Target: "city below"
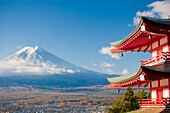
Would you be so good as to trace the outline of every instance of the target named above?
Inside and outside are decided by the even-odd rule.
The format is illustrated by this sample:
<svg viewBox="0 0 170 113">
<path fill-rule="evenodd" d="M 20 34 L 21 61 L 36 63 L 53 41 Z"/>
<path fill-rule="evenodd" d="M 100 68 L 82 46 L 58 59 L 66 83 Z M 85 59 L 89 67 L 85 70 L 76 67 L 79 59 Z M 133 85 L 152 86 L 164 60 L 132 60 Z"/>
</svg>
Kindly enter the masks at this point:
<svg viewBox="0 0 170 113">
<path fill-rule="evenodd" d="M 41 87 L 35 88 L 31 86 L 11 86 L 9 87 L 1 87 L 0 90 L 0 112 L 3 113 L 33 113 L 55 113 L 53 112 L 62 113 L 66 113 L 70 112 L 75 113 L 93 113 L 91 112 L 98 113 L 103 113 L 110 104 L 113 103 L 115 98 L 119 95 L 123 95 L 124 90 L 123 90 L 119 93 L 116 92 L 116 90 L 109 90 L 104 86 L 93 86 L 89 87 L 73 88 L 63 88 Z"/>
</svg>

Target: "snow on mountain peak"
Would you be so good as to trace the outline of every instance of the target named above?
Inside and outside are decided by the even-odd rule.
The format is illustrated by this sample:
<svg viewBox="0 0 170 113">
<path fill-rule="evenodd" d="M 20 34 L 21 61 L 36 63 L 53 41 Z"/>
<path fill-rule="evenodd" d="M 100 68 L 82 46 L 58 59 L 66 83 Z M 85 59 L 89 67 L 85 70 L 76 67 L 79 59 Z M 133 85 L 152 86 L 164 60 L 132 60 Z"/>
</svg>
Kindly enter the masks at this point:
<svg viewBox="0 0 170 113">
<path fill-rule="evenodd" d="M 27 46 L 23 48 L 16 53 L 19 54 L 26 51 L 31 53 L 36 51 L 39 47 L 40 46 Z"/>
<path fill-rule="evenodd" d="M 0 74 L 6 72 L 16 73 L 23 74 L 27 73 L 28 74 L 54 74 L 71 73 L 82 72 L 86 72 L 86 70 L 82 68 L 63 60 L 48 52 L 42 48 L 38 46 L 27 46 L 25 47 L 9 57 L 5 58 L 4 60 L 0 61 Z"/>
<path fill-rule="evenodd" d="M 39 47 L 40 46 L 35 46 L 34 48 L 36 51 Z"/>
</svg>

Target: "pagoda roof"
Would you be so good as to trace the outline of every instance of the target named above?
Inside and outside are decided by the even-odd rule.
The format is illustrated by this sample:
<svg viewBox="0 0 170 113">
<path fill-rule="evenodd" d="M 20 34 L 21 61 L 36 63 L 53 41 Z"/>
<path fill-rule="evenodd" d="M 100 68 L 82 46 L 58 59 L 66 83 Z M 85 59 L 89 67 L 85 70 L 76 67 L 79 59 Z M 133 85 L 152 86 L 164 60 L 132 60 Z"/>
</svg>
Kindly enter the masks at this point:
<svg viewBox="0 0 170 113">
<path fill-rule="evenodd" d="M 165 25 L 170 26 L 170 19 L 160 19 L 147 17 L 141 17 L 144 22 L 146 22 L 146 21 L 151 23 L 155 23 L 161 25 Z"/>
<path fill-rule="evenodd" d="M 141 66 L 138 71 L 139 72 L 137 72 L 133 74 L 128 75 L 124 75 L 117 77 L 111 78 L 107 78 L 110 83 L 111 83 L 109 87 L 113 88 L 114 87 L 120 87 L 133 86 L 135 83 L 135 85 L 143 83 L 148 83 L 148 81 L 149 81 L 160 79 L 163 77 L 165 78 L 170 76 L 170 59 L 167 59 L 165 62 L 158 65 L 152 66 Z M 146 80 L 140 80 L 140 75 L 148 76 L 146 78 Z"/>
<path fill-rule="evenodd" d="M 134 79 L 140 75 L 142 71 L 141 67 L 138 71 L 138 72 L 132 74 L 119 76 L 118 77 L 108 78 L 107 78 L 110 83 L 112 83 L 117 84 L 126 82 Z"/>
<path fill-rule="evenodd" d="M 158 19 L 146 17 L 141 17 L 138 25 L 134 31 L 133 31 L 126 37 L 122 40 L 116 41 L 109 44 L 115 48 L 111 50 L 112 52 L 112 53 L 128 51 L 133 51 L 135 49 L 140 48 L 136 51 L 140 52 L 142 47 L 146 46 L 142 51 L 150 51 L 149 47 L 146 47 L 149 45 L 156 40 L 156 39 L 165 37 L 165 32 L 162 32 L 158 31 L 161 29 L 161 31 L 166 31 L 168 34 L 170 30 L 170 19 Z M 154 29 L 155 30 L 155 28 L 159 30 L 156 30 L 156 32 L 151 29 L 147 27 L 149 26 L 153 28 L 152 26 L 154 26 Z M 153 40 L 149 40 L 148 37 L 149 35 L 153 35 L 151 36 L 155 39 Z M 164 28 L 167 30 L 162 30 L 162 28 Z M 144 29 L 141 28 L 144 27 Z"/>
<path fill-rule="evenodd" d="M 142 70 L 146 72 L 152 72 L 159 73 L 170 74 L 170 59 L 168 59 L 163 63 L 158 65 L 152 66 L 141 66 Z"/>
</svg>

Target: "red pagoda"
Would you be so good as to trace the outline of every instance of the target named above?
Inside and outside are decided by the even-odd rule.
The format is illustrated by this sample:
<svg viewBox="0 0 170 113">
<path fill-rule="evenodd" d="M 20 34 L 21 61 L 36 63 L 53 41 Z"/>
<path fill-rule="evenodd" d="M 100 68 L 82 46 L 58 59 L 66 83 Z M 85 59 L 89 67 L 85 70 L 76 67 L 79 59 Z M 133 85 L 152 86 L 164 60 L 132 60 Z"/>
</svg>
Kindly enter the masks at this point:
<svg viewBox="0 0 170 113">
<path fill-rule="evenodd" d="M 146 60 L 142 61 L 141 60 L 141 65 L 139 69 L 136 73 L 130 75 L 120 76 L 121 77 L 108 78 L 108 80 L 111 84 L 108 85 L 108 88 L 120 88 L 129 86 L 144 87 L 149 87 L 151 95 L 151 99 L 141 99 L 140 102 L 140 106 L 143 107 L 165 107 L 168 102 L 169 104 L 170 90 L 170 19 L 158 19 L 145 17 L 141 17 L 140 21 L 138 25 L 134 31 L 128 36 L 122 40 L 115 42 L 111 43 L 112 48 L 111 51 L 113 53 L 120 53 L 128 51 L 135 52 L 150 52 L 152 56 L 152 57 Z"/>
</svg>

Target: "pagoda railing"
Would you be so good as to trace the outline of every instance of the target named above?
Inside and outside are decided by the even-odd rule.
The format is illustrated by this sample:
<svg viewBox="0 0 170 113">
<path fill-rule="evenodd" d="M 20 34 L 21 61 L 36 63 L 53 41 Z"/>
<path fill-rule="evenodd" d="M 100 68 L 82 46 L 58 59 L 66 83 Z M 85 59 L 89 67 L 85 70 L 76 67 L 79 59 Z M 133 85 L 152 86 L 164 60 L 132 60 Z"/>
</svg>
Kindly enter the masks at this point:
<svg viewBox="0 0 170 113">
<path fill-rule="evenodd" d="M 140 61 L 142 66 L 150 66 L 164 61 L 165 60 L 163 55 L 162 54 L 148 59 L 146 60 Z"/>
<path fill-rule="evenodd" d="M 156 98 L 158 99 L 154 98 L 156 99 L 139 99 L 140 108 L 141 107 L 166 107 L 167 104 L 170 104 L 170 98 L 164 98 L 160 99 Z"/>
<path fill-rule="evenodd" d="M 164 107 L 168 104 L 170 104 L 170 98 L 164 98 L 160 99 L 156 98 L 158 99 L 154 98 L 156 99 L 139 99 L 140 108 L 141 107 Z"/>
<path fill-rule="evenodd" d="M 140 61 L 142 66 L 150 66 L 160 63 L 164 61 L 168 58 L 170 58 L 170 52 L 160 52 L 160 54 L 154 57 L 150 58 L 146 60 Z"/>
</svg>

